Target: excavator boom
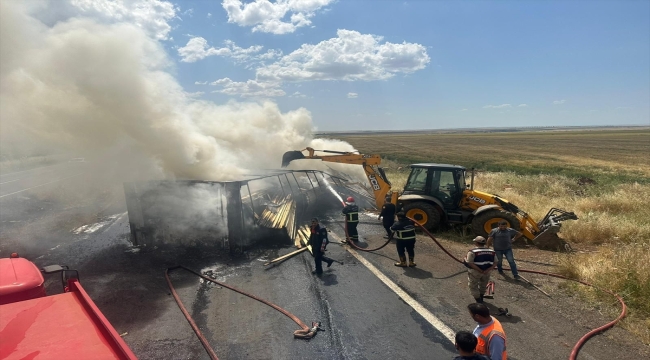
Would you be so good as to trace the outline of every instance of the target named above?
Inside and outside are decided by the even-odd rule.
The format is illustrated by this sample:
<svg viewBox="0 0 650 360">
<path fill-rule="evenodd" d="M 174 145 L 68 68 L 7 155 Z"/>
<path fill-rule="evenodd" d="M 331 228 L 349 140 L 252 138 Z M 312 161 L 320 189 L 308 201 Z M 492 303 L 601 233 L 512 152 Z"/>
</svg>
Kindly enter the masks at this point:
<svg viewBox="0 0 650 360">
<path fill-rule="evenodd" d="M 350 152 L 345 152 L 329 150 L 315 150 L 309 147 L 300 151 L 289 151 L 284 154 L 282 160 L 282 167 L 287 167 L 293 160 L 308 159 L 315 159 L 329 162 L 356 165 L 361 165 L 363 168 L 370 185 L 372 191 L 378 208 L 381 208 L 387 195 L 391 192 L 391 185 L 382 170 L 378 166 L 381 162 L 381 157 L 378 155 L 366 155 Z M 315 155 L 316 152 L 331 154 L 333 155 Z M 302 152 L 308 151 L 307 156 Z"/>
</svg>

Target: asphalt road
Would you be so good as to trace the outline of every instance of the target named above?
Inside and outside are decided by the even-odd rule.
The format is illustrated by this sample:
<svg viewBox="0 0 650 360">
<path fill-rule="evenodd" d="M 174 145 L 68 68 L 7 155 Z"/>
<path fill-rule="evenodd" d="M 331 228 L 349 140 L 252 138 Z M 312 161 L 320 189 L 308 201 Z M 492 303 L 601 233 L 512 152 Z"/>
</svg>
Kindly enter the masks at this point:
<svg viewBox="0 0 650 360">
<path fill-rule="evenodd" d="M 189 273 L 174 272 L 172 278 L 178 293 L 221 359 L 373 359 L 396 358 L 425 359 L 451 359 L 456 353 L 447 331 L 470 330 L 475 326 L 465 310 L 472 299 L 467 290 L 465 270 L 442 253 L 426 238 L 419 236 L 416 250 L 418 267 L 405 269 L 392 266 L 397 256 L 393 244 L 375 253 L 356 253 L 379 272 L 375 274 L 345 247 L 333 244 L 328 247 L 328 255 L 345 264 L 335 264 L 321 277 L 312 276 L 313 259 L 306 252 L 271 268 L 263 265 L 268 260 L 290 252 L 292 248 L 257 248 L 233 258 L 225 249 L 157 249 L 132 247 L 128 240 L 128 222 L 120 185 L 84 186 L 88 181 L 83 163 L 66 163 L 31 171 L 0 176 L 0 257 L 14 250 L 42 266 L 57 263 L 79 269 L 81 282 L 100 308 L 140 359 L 208 359 L 207 355 L 169 293 L 164 277 L 165 268 L 176 265 L 184 265 L 273 302 L 298 316 L 304 322 L 321 321 L 325 330 L 310 341 L 293 339 L 293 331 L 299 329 L 290 319 L 269 307 L 229 290 L 201 281 Z M 554 298 L 548 298 L 534 289 L 506 278 L 497 278 L 497 294 L 489 307 L 508 307 L 514 317 L 504 319 L 510 359 L 566 359 L 575 341 L 592 327 L 606 323 L 610 318 L 590 309 L 585 309 L 552 281 L 530 277 L 532 281 L 545 285 Z M 587 342 L 578 359 L 636 359 L 647 357 L 646 349 L 629 340 L 624 330 L 618 328 Z M 373 247 L 383 243 L 381 227 L 373 216 L 362 216 L 360 231 L 363 243 Z M 343 238 L 343 231 L 337 208 L 321 213 L 322 221 L 332 233 L 332 240 Z M 411 299 L 402 298 L 376 275 L 394 284 Z M 47 280 L 48 292 L 60 291 L 59 279 Z M 453 250 L 460 256 L 466 250 L 461 246 Z M 440 321 L 442 325 L 423 315 L 423 311 Z M 416 312 L 411 301 L 423 308 Z"/>
</svg>

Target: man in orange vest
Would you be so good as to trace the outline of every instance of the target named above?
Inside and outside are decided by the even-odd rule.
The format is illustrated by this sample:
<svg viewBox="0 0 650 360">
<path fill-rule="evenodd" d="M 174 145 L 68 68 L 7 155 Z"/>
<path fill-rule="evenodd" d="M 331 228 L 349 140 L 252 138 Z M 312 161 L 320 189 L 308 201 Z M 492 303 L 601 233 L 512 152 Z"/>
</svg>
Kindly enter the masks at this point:
<svg viewBox="0 0 650 360">
<path fill-rule="evenodd" d="M 489 356 L 491 360 L 507 360 L 506 341 L 506 337 L 505 332 L 500 322 L 495 318 L 490 315 L 489 308 L 483 304 L 479 303 L 468 304 L 468 309 L 472 317 L 478 324 L 473 333 L 476 337 L 478 342 L 476 348 L 476 353 Z"/>
</svg>

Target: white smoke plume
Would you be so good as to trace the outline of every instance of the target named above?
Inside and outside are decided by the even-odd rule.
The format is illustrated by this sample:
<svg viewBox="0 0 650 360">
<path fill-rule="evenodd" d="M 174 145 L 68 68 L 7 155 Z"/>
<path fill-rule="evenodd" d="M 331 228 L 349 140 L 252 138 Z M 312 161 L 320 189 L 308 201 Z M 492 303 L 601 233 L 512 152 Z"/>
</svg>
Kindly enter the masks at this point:
<svg viewBox="0 0 650 360">
<path fill-rule="evenodd" d="M 312 142 L 313 125 L 309 111 L 303 108 L 283 113 L 274 102 L 230 102 L 220 105 L 194 98 L 183 89 L 172 75 L 173 65 L 157 36 L 136 23 L 93 18 L 81 11 L 54 19 L 50 10 L 62 1 L 50 3 L 3 0 L 0 5 L 0 150 L 5 153 L 35 149 L 45 152 L 68 151 L 100 163 L 120 180 L 155 178 L 175 178 L 217 180 L 238 179 L 247 169 L 278 168 L 284 151 L 308 147 L 353 150 L 349 144 L 338 142 Z"/>
</svg>

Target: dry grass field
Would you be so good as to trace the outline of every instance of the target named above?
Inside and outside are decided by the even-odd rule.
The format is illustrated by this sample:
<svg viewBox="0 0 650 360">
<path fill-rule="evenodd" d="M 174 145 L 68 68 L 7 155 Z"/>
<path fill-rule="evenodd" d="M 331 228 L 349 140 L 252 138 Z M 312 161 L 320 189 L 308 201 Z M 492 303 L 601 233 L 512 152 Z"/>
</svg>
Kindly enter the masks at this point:
<svg viewBox="0 0 650 360">
<path fill-rule="evenodd" d="M 552 206 L 576 212 L 580 219 L 563 224 L 561 236 L 572 243 L 576 253 L 557 256 L 557 272 L 609 289 L 622 295 L 630 309 L 630 314 L 623 325 L 638 335 L 646 345 L 650 343 L 650 240 L 650 128 L 641 128 L 632 130 L 555 131 L 537 132 L 499 132 L 439 134 L 378 134 L 341 136 L 336 138 L 352 143 L 361 153 L 382 155 L 388 176 L 395 189 L 401 190 L 408 173 L 408 164 L 422 162 L 448 163 L 478 168 L 478 174 L 475 180 L 475 189 L 501 195 L 540 220 Z M 610 296 L 581 286 L 574 287 L 586 303 L 614 312 L 618 311 Z M 452 230 L 441 236 L 458 237 Z"/>
</svg>

